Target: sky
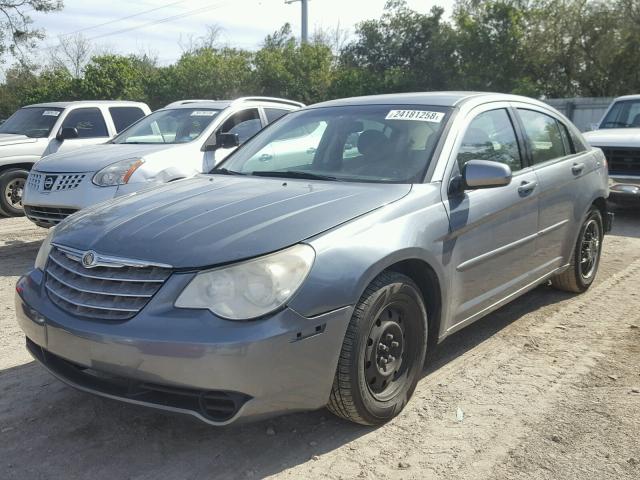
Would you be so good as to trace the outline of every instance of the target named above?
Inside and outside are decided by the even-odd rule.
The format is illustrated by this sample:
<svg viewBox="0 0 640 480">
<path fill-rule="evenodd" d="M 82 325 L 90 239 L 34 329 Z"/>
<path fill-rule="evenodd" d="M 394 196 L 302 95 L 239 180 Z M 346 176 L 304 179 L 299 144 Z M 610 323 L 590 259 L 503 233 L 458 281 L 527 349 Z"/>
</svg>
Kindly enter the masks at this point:
<svg viewBox="0 0 640 480">
<path fill-rule="evenodd" d="M 160 64 L 168 64 L 176 60 L 182 52 L 180 41 L 184 44 L 189 36 L 198 37 L 205 33 L 207 25 L 214 24 L 222 28 L 221 41 L 233 47 L 252 49 L 258 48 L 266 35 L 280 28 L 284 23 L 289 22 L 298 36 L 300 29 L 300 3 L 285 4 L 285 0 L 164 0 L 65 0 L 62 12 L 44 14 L 30 13 L 36 27 L 44 29 L 48 38 L 43 45 L 55 46 L 58 36 L 79 31 L 98 48 L 124 54 L 133 53 L 147 53 L 157 57 Z M 331 29 L 339 24 L 342 29 L 352 32 L 359 21 L 380 17 L 386 0 L 309 0 L 309 31 L 319 28 Z M 407 0 L 408 5 L 415 10 L 426 13 L 435 5 L 443 7 L 449 15 L 455 0 Z"/>
</svg>

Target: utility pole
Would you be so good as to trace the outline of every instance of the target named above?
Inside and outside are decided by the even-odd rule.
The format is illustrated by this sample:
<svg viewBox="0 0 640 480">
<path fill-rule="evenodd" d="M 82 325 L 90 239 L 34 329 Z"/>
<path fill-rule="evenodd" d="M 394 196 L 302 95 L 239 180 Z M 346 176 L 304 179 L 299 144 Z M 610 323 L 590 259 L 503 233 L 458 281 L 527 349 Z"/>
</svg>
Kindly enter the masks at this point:
<svg viewBox="0 0 640 480">
<path fill-rule="evenodd" d="M 294 3 L 300 1 L 301 3 L 301 43 L 308 43 L 308 0 L 285 0 L 285 3 L 289 4 Z"/>
</svg>

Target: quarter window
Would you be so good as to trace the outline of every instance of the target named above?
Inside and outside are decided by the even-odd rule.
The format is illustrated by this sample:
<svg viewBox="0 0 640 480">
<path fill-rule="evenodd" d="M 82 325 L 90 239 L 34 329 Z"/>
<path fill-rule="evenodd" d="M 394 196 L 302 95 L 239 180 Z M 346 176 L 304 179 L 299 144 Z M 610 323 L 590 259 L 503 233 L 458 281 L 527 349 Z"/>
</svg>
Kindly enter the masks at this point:
<svg viewBox="0 0 640 480">
<path fill-rule="evenodd" d="M 496 109 L 479 114 L 470 124 L 464 136 L 457 156 L 457 160 L 461 171 L 464 165 L 471 160 L 487 160 L 507 164 L 513 172 L 522 169 L 522 159 L 513 125 L 506 109 Z"/>
<path fill-rule="evenodd" d="M 79 138 L 85 138 L 108 137 L 108 131 L 102 114 L 98 108 L 80 108 L 70 112 L 63 123 L 62 128 L 77 128 Z"/>
<path fill-rule="evenodd" d="M 565 156 L 567 154 L 558 122 L 551 116 L 536 111 L 521 109 L 518 110 L 530 148 L 533 164 L 539 164 L 551 160 Z"/>
</svg>

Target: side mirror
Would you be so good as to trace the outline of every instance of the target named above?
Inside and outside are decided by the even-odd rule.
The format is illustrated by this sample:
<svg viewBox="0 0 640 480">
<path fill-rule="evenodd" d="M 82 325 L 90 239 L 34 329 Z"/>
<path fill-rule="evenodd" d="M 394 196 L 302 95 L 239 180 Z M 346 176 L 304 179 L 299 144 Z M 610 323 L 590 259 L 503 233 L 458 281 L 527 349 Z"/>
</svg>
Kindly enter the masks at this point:
<svg viewBox="0 0 640 480">
<path fill-rule="evenodd" d="M 240 146 L 240 140 L 238 134 L 228 133 L 218 133 L 216 136 L 216 143 L 219 148 L 234 148 Z"/>
<path fill-rule="evenodd" d="M 77 128 L 69 127 L 63 127 L 58 133 L 56 137 L 57 140 L 62 141 L 66 140 L 67 139 L 75 139 L 79 137 L 79 134 Z"/>
<path fill-rule="evenodd" d="M 512 172 L 508 165 L 498 162 L 482 160 L 470 160 L 463 166 L 462 179 L 463 185 L 465 189 L 478 189 L 499 187 L 509 185 L 512 178 Z"/>
</svg>

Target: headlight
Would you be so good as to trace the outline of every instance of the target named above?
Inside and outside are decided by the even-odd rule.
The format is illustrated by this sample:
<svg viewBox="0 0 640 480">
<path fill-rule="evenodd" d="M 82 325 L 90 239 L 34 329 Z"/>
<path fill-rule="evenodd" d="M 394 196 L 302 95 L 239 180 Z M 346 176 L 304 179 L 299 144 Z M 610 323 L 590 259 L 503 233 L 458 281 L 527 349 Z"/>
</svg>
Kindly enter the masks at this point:
<svg viewBox="0 0 640 480">
<path fill-rule="evenodd" d="M 95 174 L 92 181 L 95 185 L 102 186 L 113 186 L 126 184 L 135 171 L 145 162 L 141 159 L 127 159 L 112 164 L 102 169 Z"/>
<path fill-rule="evenodd" d="M 51 241 L 55 232 L 56 227 L 52 227 L 49 231 L 47 236 L 42 243 L 37 255 L 35 262 L 34 267 L 44 271 L 51 248 Z"/>
<path fill-rule="evenodd" d="M 220 317 L 233 320 L 248 320 L 265 315 L 278 309 L 290 299 L 305 279 L 314 261 L 315 253 L 311 246 L 303 244 L 299 244 L 279 252 L 229 266 L 201 272 L 188 284 L 175 303 L 175 307 L 186 308 L 207 309 Z"/>
</svg>

